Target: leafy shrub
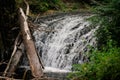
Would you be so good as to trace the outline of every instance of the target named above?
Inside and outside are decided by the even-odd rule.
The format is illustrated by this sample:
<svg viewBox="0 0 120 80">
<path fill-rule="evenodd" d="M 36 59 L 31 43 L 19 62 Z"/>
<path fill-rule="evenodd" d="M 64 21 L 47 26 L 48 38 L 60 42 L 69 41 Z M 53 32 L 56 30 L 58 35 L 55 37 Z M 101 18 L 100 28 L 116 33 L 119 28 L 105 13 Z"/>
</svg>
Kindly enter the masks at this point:
<svg viewBox="0 0 120 80">
<path fill-rule="evenodd" d="M 71 79 L 76 80 L 119 80 L 120 78 L 120 52 L 119 54 L 120 48 L 115 48 L 117 47 L 113 48 L 112 48 L 106 51 L 107 50 L 100 52 L 102 51 L 95 50 L 97 51 L 92 52 L 92 54 L 90 56 L 90 61 L 86 63 L 81 64 L 77 64 L 73 66 L 75 71 L 71 73 L 70 73 L 68 77 Z"/>
<path fill-rule="evenodd" d="M 75 71 L 70 74 L 69 77 L 70 79 L 77 80 L 119 80 L 120 78 L 120 52 L 119 54 L 120 48 L 120 36 L 119 38 L 120 30 L 120 11 L 120 0 L 104 0 L 104 4 L 100 6 L 95 9 L 97 14 L 91 18 L 90 19 L 93 23 L 92 22 L 92 26 L 95 26 L 99 24 L 100 26 L 96 33 L 97 41 L 98 39 L 98 50 L 93 50 L 89 57 L 89 62 L 86 63 L 73 65 Z M 113 47 L 116 46 L 118 47 Z"/>
<path fill-rule="evenodd" d="M 28 2 L 30 6 L 30 10 L 34 13 L 38 13 L 47 11 L 49 9 L 56 9 L 54 10 L 59 9 L 61 9 L 63 6 L 63 4 L 61 0 L 29 0 Z M 23 0 L 16 0 L 17 5 L 23 7 L 25 7 L 24 2 Z"/>
<path fill-rule="evenodd" d="M 98 15 L 94 16 L 92 20 L 93 20 L 94 24 L 99 23 L 100 23 L 100 25 L 99 29 L 98 29 L 96 34 L 98 41 L 98 48 L 101 48 L 101 46 L 103 47 L 107 45 L 107 41 L 108 43 L 111 39 L 113 42 L 113 46 L 114 44 L 114 43 L 118 46 L 120 46 L 120 36 L 119 38 L 120 30 L 120 19 L 119 21 L 120 17 L 120 0 L 103 0 L 107 3 L 103 3 L 105 4 L 98 7 L 95 9 L 97 14 Z"/>
<path fill-rule="evenodd" d="M 57 9 L 61 9 L 62 7 L 62 1 L 60 0 L 35 0 L 37 1 L 32 0 L 30 3 L 30 5 L 32 12 L 36 12 L 36 13 L 40 12 L 44 12 L 48 10 L 48 9 L 52 9 L 56 10 Z"/>
</svg>

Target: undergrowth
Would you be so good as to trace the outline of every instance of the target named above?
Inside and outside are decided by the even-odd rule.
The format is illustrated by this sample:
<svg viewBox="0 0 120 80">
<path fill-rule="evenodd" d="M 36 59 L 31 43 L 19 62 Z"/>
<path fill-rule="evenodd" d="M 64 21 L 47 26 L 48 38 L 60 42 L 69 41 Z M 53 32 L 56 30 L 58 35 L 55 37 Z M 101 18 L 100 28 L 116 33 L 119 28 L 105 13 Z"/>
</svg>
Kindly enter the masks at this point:
<svg viewBox="0 0 120 80">
<path fill-rule="evenodd" d="M 68 78 L 74 80 L 119 80 L 120 78 L 120 63 L 119 65 L 120 61 L 120 48 L 114 47 L 110 48 L 109 50 L 105 50 L 105 48 L 103 51 L 93 50 L 91 54 L 88 56 L 90 57 L 89 62 L 88 62 L 81 64 L 77 64 L 73 65 L 74 70 L 73 72 L 69 74 Z"/>
</svg>

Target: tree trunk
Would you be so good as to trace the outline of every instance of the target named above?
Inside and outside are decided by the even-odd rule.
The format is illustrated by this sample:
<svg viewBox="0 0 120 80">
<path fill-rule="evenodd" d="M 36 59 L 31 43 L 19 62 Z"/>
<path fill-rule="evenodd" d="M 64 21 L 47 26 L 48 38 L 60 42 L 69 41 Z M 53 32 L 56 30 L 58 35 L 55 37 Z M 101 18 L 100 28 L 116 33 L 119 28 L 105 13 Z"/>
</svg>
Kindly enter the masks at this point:
<svg viewBox="0 0 120 80">
<path fill-rule="evenodd" d="M 23 42 L 27 52 L 27 56 L 29 60 L 30 67 L 32 72 L 32 75 L 37 78 L 41 78 L 43 75 L 42 65 L 39 60 L 39 58 L 37 54 L 37 52 L 35 48 L 35 46 L 31 36 L 30 30 L 29 30 L 26 16 L 23 11 L 22 8 L 19 8 L 19 17 L 21 30 L 23 39 Z"/>
<path fill-rule="evenodd" d="M 13 52 L 12 51 L 11 57 L 9 61 L 9 63 L 8 63 L 3 75 L 4 76 L 12 77 L 12 75 L 13 75 L 15 70 L 16 70 L 18 64 L 22 55 L 22 50 L 23 46 L 22 45 L 24 44 L 21 44 L 21 40 L 22 42 L 21 38 L 20 33 L 19 33 L 15 41 Z"/>
<path fill-rule="evenodd" d="M 22 48 L 20 46 L 20 49 L 19 47 L 13 57 L 8 69 L 7 68 L 6 75 L 8 77 L 12 77 L 13 76 L 19 62 L 22 55 Z"/>
</svg>

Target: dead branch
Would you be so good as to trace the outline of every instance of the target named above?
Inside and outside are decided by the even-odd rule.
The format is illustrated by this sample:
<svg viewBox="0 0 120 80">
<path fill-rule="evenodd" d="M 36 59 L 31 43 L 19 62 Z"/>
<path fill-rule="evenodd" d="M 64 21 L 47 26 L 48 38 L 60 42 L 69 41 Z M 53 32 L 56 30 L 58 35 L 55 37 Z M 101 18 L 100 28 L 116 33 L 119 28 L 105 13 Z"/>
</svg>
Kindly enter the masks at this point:
<svg viewBox="0 0 120 80">
<path fill-rule="evenodd" d="M 26 5 L 26 15 L 29 15 L 29 5 L 27 1 L 25 0 L 24 1 Z"/>
<path fill-rule="evenodd" d="M 17 79 L 6 77 L 0 76 L 0 80 L 20 80 L 22 79 Z"/>
<path fill-rule="evenodd" d="M 28 26 L 29 24 L 30 29 L 35 30 L 37 30 L 41 32 L 41 31 L 50 32 L 55 32 L 55 30 L 47 29 L 44 28 L 39 26 L 40 25 L 35 24 L 30 21 L 28 21 Z"/>
<path fill-rule="evenodd" d="M 23 75 L 23 78 L 24 80 L 27 74 L 28 69 L 26 69 Z"/>
<path fill-rule="evenodd" d="M 40 15 L 41 14 L 38 14 L 34 22 L 36 22 Z"/>
<path fill-rule="evenodd" d="M 5 62 L 0 62 L 0 65 L 4 64 L 8 64 Z"/>
</svg>

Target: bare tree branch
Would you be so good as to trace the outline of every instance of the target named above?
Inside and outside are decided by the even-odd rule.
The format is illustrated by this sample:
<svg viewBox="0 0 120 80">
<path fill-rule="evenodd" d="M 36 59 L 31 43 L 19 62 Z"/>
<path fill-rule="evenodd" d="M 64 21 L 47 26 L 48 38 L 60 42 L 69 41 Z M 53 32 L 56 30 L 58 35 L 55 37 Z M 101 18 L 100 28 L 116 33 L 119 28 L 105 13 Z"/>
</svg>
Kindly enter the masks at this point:
<svg viewBox="0 0 120 80">
<path fill-rule="evenodd" d="M 27 1 L 25 0 L 24 1 L 26 5 L 26 15 L 29 15 L 29 5 Z"/>
</svg>

